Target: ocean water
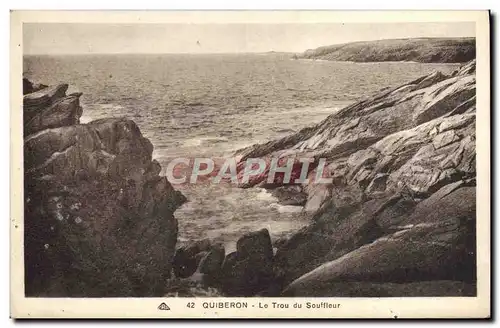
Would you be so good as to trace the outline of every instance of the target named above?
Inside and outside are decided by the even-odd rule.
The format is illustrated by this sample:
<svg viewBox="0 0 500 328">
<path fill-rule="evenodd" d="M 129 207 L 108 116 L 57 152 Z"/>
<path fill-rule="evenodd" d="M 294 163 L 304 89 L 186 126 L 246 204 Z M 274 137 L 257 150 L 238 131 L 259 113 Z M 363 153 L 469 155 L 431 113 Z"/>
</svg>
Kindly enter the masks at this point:
<svg viewBox="0 0 500 328">
<path fill-rule="evenodd" d="M 237 149 L 287 135 L 304 127 L 320 121 L 338 109 L 384 87 L 395 86 L 437 70 L 448 73 L 457 68 L 456 64 L 384 63 L 360 63 L 296 60 L 291 60 L 289 55 L 277 54 L 181 55 L 177 54 L 161 55 L 112 55 L 24 56 L 24 76 L 36 82 L 48 84 L 66 83 L 70 85 L 69 92 L 84 92 L 81 101 L 84 111 L 82 122 L 105 117 L 128 117 L 138 124 L 143 134 L 151 140 L 155 148 L 153 155 L 164 168 L 174 157 L 218 157 L 231 156 Z M 179 243 L 208 238 L 224 242 L 228 252 L 235 249 L 236 240 L 245 232 L 268 228 L 274 240 L 299 229 L 308 222 L 300 207 L 279 205 L 276 199 L 263 189 L 242 189 L 225 185 L 196 184 L 177 186 L 190 200 L 174 213 L 179 221 Z"/>
</svg>

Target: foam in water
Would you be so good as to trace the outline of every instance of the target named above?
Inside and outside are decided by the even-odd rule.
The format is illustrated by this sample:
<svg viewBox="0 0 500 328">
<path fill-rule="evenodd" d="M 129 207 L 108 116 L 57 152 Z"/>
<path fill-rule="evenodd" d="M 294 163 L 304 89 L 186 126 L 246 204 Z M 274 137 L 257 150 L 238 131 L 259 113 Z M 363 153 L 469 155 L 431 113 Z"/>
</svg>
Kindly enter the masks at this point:
<svg viewBox="0 0 500 328">
<path fill-rule="evenodd" d="M 52 85 L 67 82 L 76 88 L 70 92 L 83 92 L 82 105 L 85 115 L 80 118 L 82 123 L 106 117 L 126 117 L 134 120 L 145 137 L 150 139 L 154 146 L 153 157 L 166 169 L 170 158 L 181 158 L 233 156 L 236 150 L 258 143 L 263 143 L 317 123 L 347 104 L 387 86 L 398 85 L 439 69 L 445 73 L 454 70 L 460 65 L 408 63 L 380 63 L 376 65 L 358 63 L 301 61 L 279 56 L 237 54 L 231 55 L 159 55 L 146 58 L 142 55 L 106 56 L 25 56 L 23 66 L 27 68 L 27 77 L 34 81 Z M 185 241 L 206 238 L 219 239 L 233 246 L 243 233 L 268 228 L 273 240 L 283 235 L 295 231 L 308 223 L 300 215 L 300 207 L 279 205 L 277 200 L 267 190 L 228 188 L 223 186 L 204 185 L 199 187 L 175 186 L 188 198 L 188 202 L 174 213 L 179 222 L 179 239 Z"/>
<path fill-rule="evenodd" d="M 81 124 L 85 124 L 91 122 L 93 120 L 92 117 L 83 115 L 80 118 L 80 122 Z"/>
</svg>

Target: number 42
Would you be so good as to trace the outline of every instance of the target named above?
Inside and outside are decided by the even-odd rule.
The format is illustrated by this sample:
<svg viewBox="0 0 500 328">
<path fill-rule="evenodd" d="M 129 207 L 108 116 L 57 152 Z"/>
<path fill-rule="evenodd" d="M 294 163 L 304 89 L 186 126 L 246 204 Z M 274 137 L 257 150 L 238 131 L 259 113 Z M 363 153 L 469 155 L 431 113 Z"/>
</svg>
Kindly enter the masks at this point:
<svg viewBox="0 0 500 328">
<path fill-rule="evenodd" d="M 187 307 L 190 308 L 194 308 L 195 307 L 195 303 L 193 302 L 189 302 L 188 304 L 187 302 Z"/>
</svg>

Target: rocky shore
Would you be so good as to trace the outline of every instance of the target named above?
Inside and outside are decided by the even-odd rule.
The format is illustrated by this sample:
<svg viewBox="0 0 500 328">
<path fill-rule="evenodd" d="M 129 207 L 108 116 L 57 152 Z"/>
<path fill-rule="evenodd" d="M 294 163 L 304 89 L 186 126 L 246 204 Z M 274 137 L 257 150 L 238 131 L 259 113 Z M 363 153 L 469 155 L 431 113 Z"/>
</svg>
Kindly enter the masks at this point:
<svg viewBox="0 0 500 328">
<path fill-rule="evenodd" d="M 243 149 L 237 153 L 242 163 L 248 158 L 263 158 L 268 164 L 271 158 L 327 158 L 327 176 L 333 178 L 330 184 L 283 184 L 281 176 L 276 176 L 274 183 L 267 182 L 269 168 L 242 187 L 266 187 L 285 204 L 303 205 L 311 220 L 310 224 L 287 239 L 272 241 L 266 229 L 244 235 L 238 241 L 236 251 L 223 257 L 223 246 L 204 240 L 178 249 L 173 263 L 179 286 L 186 284 L 215 288 L 209 296 L 222 295 L 232 296 L 369 297 L 436 296 L 474 296 L 476 292 L 476 247 L 475 78 L 475 61 L 471 61 L 449 76 L 436 72 L 390 90 L 386 90 L 343 109 L 318 124 L 281 139 Z M 200 291 L 178 287 L 175 295 L 193 296 Z M 312 181 L 317 171 L 312 164 L 307 178 Z"/>
<path fill-rule="evenodd" d="M 304 184 L 299 188 L 308 195 L 304 210 L 310 212 L 311 224 L 295 234 L 279 246 L 273 260 L 275 278 L 281 296 L 401 296 L 474 295 L 476 276 L 476 170 L 475 147 L 476 96 L 475 59 L 448 76 L 437 72 L 392 89 L 386 90 L 343 109 L 316 125 L 284 138 L 244 149 L 239 152 L 243 162 L 247 158 L 276 158 L 327 158 L 327 176 L 333 180 L 330 184 Z M 268 170 L 250 182 L 265 188 Z M 312 181 L 316 169 L 312 165 L 308 177 Z"/>
<path fill-rule="evenodd" d="M 244 187 L 266 187 L 285 204 L 304 206 L 304 213 L 311 218 L 311 224 L 286 239 L 272 241 L 268 229 L 247 233 L 238 240 L 235 252 L 227 254 L 223 246 L 206 239 L 177 248 L 177 223 L 173 212 L 187 200 L 160 174 L 160 165 L 151 157 L 153 148 L 134 122 L 126 119 L 105 119 L 79 125 L 82 109 L 79 103 L 80 94 L 66 95 L 67 85 L 47 86 L 25 82 L 24 109 L 25 226 L 26 294 L 30 296 L 199 296 L 352 296 L 373 297 L 396 296 L 471 296 L 476 294 L 476 227 L 475 96 L 475 63 L 474 59 L 450 75 L 437 72 L 392 89 L 387 89 L 336 112 L 320 123 L 283 138 L 243 149 L 237 153 L 242 162 L 249 158 L 304 158 L 327 158 L 326 175 L 333 180 L 328 184 L 283 184 L 279 177 L 272 184 L 266 183 L 268 170 L 250 180 Z M 310 165 L 309 178 L 316 174 L 316 165 Z"/>
<path fill-rule="evenodd" d="M 309 49 L 303 53 L 294 55 L 293 59 L 305 59 L 339 61 L 366 62 L 409 61 L 427 63 L 465 63 L 475 58 L 475 38 L 413 38 L 411 39 L 395 39 L 354 42 L 321 47 L 314 49 Z"/>
</svg>

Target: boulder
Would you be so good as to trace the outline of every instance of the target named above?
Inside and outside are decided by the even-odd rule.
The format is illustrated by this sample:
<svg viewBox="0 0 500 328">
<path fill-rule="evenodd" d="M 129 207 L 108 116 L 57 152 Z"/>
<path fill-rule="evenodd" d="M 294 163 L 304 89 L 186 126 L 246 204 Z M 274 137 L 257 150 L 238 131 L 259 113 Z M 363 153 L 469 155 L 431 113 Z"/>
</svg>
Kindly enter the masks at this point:
<svg viewBox="0 0 500 328">
<path fill-rule="evenodd" d="M 79 120 L 83 111 L 81 106 L 80 108 L 79 98 L 81 94 L 76 94 L 58 100 L 48 108 L 43 110 L 37 111 L 31 119 L 24 124 L 24 133 L 26 136 L 39 131 L 47 129 L 80 124 Z"/>
<path fill-rule="evenodd" d="M 380 237 L 370 243 L 365 241 L 362 246 L 334 260 L 321 265 L 292 282 L 283 295 L 306 296 L 315 291 L 325 296 L 321 291 L 328 285 L 349 281 L 379 283 L 403 283 L 420 281 L 443 280 L 463 281 L 470 284 L 475 281 L 475 217 L 475 187 L 467 187 L 469 182 L 452 187 L 447 186 L 425 201 L 419 203 L 409 217 L 405 215 L 397 223 L 385 228 L 385 231 L 394 230 L 392 234 Z M 334 289 L 329 288 L 332 294 L 327 296 L 336 296 Z"/>
<path fill-rule="evenodd" d="M 172 263 L 175 276 L 181 278 L 186 278 L 190 276 L 195 273 L 202 258 L 207 255 L 210 248 L 210 239 L 204 239 L 184 246 L 177 249 Z"/>
<path fill-rule="evenodd" d="M 240 238 L 237 243 L 237 251 L 227 255 L 222 266 L 221 285 L 223 293 L 228 296 L 254 296 L 259 292 L 268 289 L 273 282 L 274 275 L 273 272 L 273 251 L 270 237 L 267 229 L 263 229 L 259 231 L 247 234 Z"/>
<path fill-rule="evenodd" d="M 283 205 L 302 206 L 307 202 L 307 195 L 303 192 L 301 187 L 297 185 L 292 186 L 284 186 L 273 189 L 270 191 L 272 195 L 278 199 L 279 203 Z"/>
<path fill-rule="evenodd" d="M 442 81 L 429 87 L 423 97 L 419 106 L 417 106 L 413 114 L 416 124 L 420 124 L 441 116 L 452 110 L 463 102 L 474 96 L 476 92 L 476 80 L 474 75 L 468 75 L 466 76 L 460 76 Z"/>
<path fill-rule="evenodd" d="M 403 196 L 386 196 L 378 199 L 371 200 L 361 204 L 339 208 L 332 203 L 327 205 L 315 215 L 313 223 L 298 232 L 278 247 L 274 261 L 275 271 L 279 272 L 285 284 L 290 282 L 325 262 L 335 259 L 365 244 L 370 243 L 384 234 L 386 228 L 392 224 L 396 217 L 412 209 L 414 203 L 405 203 Z"/>
<path fill-rule="evenodd" d="M 248 233 L 241 237 L 237 242 L 237 254 L 239 259 L 246 259 L 246 258 L 258 260 L 262 260 L 267 261 L 272 260 L 273 255 L 272 246 L 270 235 L 268 229 L 262 229 L 255 232 Z"/>
<path fill-rule="evenodd" d="M 304 208 L 308 213 L 319 210 L 325 202 L 333 200 L 338 208 L 356 202 L 361 202 L 375 194 L 384 192 L 388 189 L 408 188 L 418 193 L 430 193 L 443 185 L 474 173 L 473 158 L 470 149 L 474 149 L 475 101 L 475 62 L 470 62 L 452 76 L 435 72 L 400 86 L 386 89 L 337 111 L 318 124 L 305 128 L 294 134 L 259 145 L 251 146 L 237 152 L 241 157 L 241 163 L 250 158 L 262 158 L 268 163 L 271 158 L 314 158 L 316 164 L 320 158 L 326 159 L 327 167 L 325 177 L 334 179 L 332 184 L 322 185 L 310 182 L 300 187 L 309 196 Z M 259 185 L 267 179 L 268 170 L 248 182 L 245 187 Z M 440 166 L 432 168 L 447 153 L 448 160 Z M 312 164 L 308 178 L 314 177 L 316 167 Z M 280 187 L 278 180 L 272 188 Z M 461 161 L 456 168 L 453 162 Z M 467 154 L 462 161 L 461 153 Z"/>
<path fill-rule="evenodd" d="M 58 84 L 60 85 L 50 86 L 31 93 L 25 94 L 23 97 L 23 106 L 25 114 L 35 111 L 47 108 L 51 105 L 56 101 L 66 96 L 66 92 L 68 88 L 68 84 Z"/>
<path fill-rule="evenodd" d="M 26 138 L 24 142 L 25 152 L 25 169 L 28 174 L 36 176 L 53 175 L 68 178 L 73 178 L 77 172 L 83 170 L 92 176 L 101 175 L 107 175 L 134 180 L 136 184 L 141 184 L 145 174 L 152 164 L 152 145 L 150 141 L 142 136 L 138 127 L 133 121 L 125 119 L 104 119 L 81 125 L 75 125 L 43 130 Z"/>
<path fill-rule="evenodd" d="M 160 296 L 164 293 L 165 281 L 170 278 L 171 264 L 177 238 L 177 222 L 172 212 L 186 200 L 172 188 L 162 190 L 161 196 L 154 200 L 149 197 L 156 192 L 150 189 L 142 198 L 144 202 L 155 202 L 153 211 L 146 212 L 141 203 L 132 205 L 137 200 L 130 200 L 121 196 L 135 193 L 123 180 L 104 176 L 97 179 L 93 178 L 88 180 L 36 179 L 25 179 L 25 235 L 26 295 L 31 296 L 62 297 Z"/>
<path fill-rule="evenodd" d="M 26 78 L 23 78 L 23 95 L 24 95 L 35 92 L 48 87 L 47 85 L 41 84 L 35 84 L 30 81 Z"/>
<path fill-rule="evenodd" d="M 172 187 L 166 178 L 159 176 L 159 163 L 152 161 L 152 145 L 142 134 L 134 122 L 124 119 L 105 119 L 86 124 L 66 125 L 76 123 L 81 112 L 78 102 L 79 94 L 64 96 L 68 85 L 60 85 L 24 95 L 25 112 L 32 111 L 34 119 L 28 123 L 28 130 L 33 133 L 26 137 L 24 143 L 24 192 L 25 202 L 24 211 L 25 287 L 26 297 L 159 297 L 165 294 L 170 275 L 177 238 L 177 221 L 172 213 L 185 202 L 186 198 Z"/>
<path fill-rule="evenodd" d="M 219 277 L 222 266 L 225 256 L 225 249 L 222 244 L 216 243 L 210 247 L 210 251 L 200 260 L 199 267 L 199 272 L 210 276 L 215 278 Z"/>
</svg>

